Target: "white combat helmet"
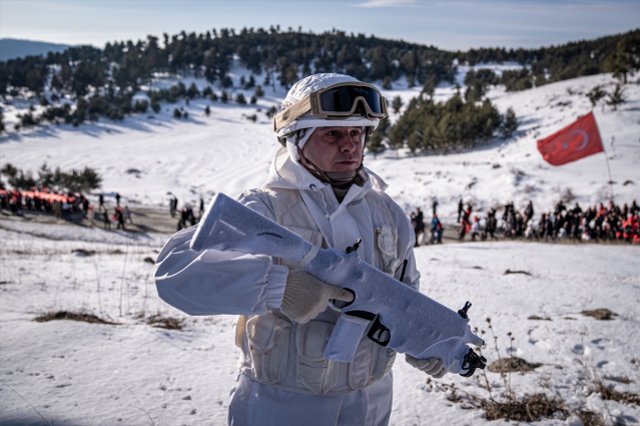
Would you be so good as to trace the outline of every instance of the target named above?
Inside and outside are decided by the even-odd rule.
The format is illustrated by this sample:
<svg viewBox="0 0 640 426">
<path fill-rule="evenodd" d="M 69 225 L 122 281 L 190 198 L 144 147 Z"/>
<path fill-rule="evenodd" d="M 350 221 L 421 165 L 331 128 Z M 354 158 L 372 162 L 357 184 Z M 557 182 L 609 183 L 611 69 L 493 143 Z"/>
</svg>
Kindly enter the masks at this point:
<svg viewBox="0 0 640 426">
<path fill-rule="evenodd" d="M 359 86 L 370 87 L 377 91 L 373 86 L 361 82 L 355 78 L 347 75 L 332 73 L 323 73 L 311 75 L 300 80 L 294 84 L 288 92 L 281 109 L 279 116 L 309 96 L 331 86 L 338 86 L 347 85 L 354 83 Z M 278 126 L 278 120 L 274 116 L 274 128 L 278 137 L 283 137 L 300 129 L 315 127 L 371 127 L 376 128 L 379 122 L 379 118 L 363 116 L 352 116 L 339 119 L 335 119 L 319 117 L 313 115 L 309 106 L 309 111 L 282 126 Z M 386 104 L 385 106 L 385 116 L 386 114 Z"/>
<path fill-rule="evenodd" d="M 302 149 L 316 128 L 321 127 L 359 127 L 363 129 L 362 142 L 364 146 L 368 137 L 378 125 L 380 120 L 387 115 L 386 101 L 378 89 L 374 86 L 347 75 L 331 73 L 309 75 L 295 83 L 289 91 L 278 114 L 273 119 L 274 130 L 281 144 L 285 146 L 292 160 L 299 162 L 304 155 Z M 362 162 L 356 171 L 334 172 L 322 171 L 308 159 L 304 158 L 305 162 L 311 165 L 317 174 L 333 184 L 351 182 L 362 168 Z"/>
</svg>

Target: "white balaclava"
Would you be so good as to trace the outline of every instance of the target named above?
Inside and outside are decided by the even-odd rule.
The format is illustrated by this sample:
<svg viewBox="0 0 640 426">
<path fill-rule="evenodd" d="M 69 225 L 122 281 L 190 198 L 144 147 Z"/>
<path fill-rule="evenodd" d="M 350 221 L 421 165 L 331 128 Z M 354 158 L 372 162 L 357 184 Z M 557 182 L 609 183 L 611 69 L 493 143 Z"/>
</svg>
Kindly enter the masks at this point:
<svg viewBox="0 0 640 426">
<path fill-rule="evenodd" d="M 340 120 L 332 120 L 315 117 L 309 112 L 275 132 L 279 138 L 286 138 L 286 146 L 290 157 L 294 162 L 299 162 L 300 158 L 298 148 L 302 149 L 310 137 L 317 127 L 373 127 L 374 130 L 378 125 L 379 120 L 375 119 L 371 120 L 366 117 L 351 117 Z M 285 110 L 308 95 L 321 89 L 338 83 L 349 82 L 361 82 L 355 78 L 347 75 L 333 73 L 322 73 L 308 76 L 295 83 L 288 92 L 283 104 L 280 112 Z M 363 131 L 363 143 L 367 131 Z M 296 138 L 298 139 L 296 147 Z"/>
</svg>

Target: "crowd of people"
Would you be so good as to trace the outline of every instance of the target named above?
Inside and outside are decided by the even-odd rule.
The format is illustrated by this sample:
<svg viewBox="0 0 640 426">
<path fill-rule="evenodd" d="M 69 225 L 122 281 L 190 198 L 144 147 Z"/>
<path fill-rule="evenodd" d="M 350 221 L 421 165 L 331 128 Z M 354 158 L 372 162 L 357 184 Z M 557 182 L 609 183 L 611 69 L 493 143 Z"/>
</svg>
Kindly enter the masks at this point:
<svg viewBox="0 0 640 426">
<path fill-rule="evenodd" d="M 491 208 L 483 219 L 484 225 L 478 215 L 473 215 L 473 207 L 471 203 L 464 204 L 461 198 L 458 204 L 457 223 L 459 223 L 457 238 L 463 242 L 468 234 L 472 241 L 491 239 L 498 239 L 497 233 L 499 229 L 503 232 L 502 237 L 506 239 L 522 238 L 532 240 L 612 241 L 617 240 L 640 243 L 640 208 L 634 199 L 631 204 L 617 205 L 611 200 L 606 207 L 603 203 L 584 209 L 577 203 L 572 207 L 567 207 L 561 200 L 552 211 L 542 213 L 537 221 L 534 217 L 535 210 L 531 200 L 524 208 L 522 212 L 518 211 L 512 202 L 506 204 L 500 218 L 496 217 L 498 213 L 495 208 Z M 18 215 L 25 211 L 49 214 L 65 220 L 70 220 L 74 217 L 89 218 L 93 227 L 95 214 L 93 205 L 81 194 L 61 193 L 45 188 L 41 190 L 22 191 L 14 190 L 0 190 L 0 209 L 8 210 L 14 215 Z M 416 246 L 420 245 L 441 243 L 444 230 L 437 213 L 438 202 L 434 200 L 432 204 L 432 216 L 426 227 L 424 213 L 418 207 L 410 216 L 416 239 Z M 116 205 L 111 215 L 104 203 L 104 195 L 99 195 L 98 215 L 103 221 L 104 229 L 111 229 L 112 222 L 116 224 L 118 229 L 126 230 L 126 222 L 133 223 L 129 208 L 120 206 L 120 194 L 115 194 Z M 173 217 L 178 215 L 178 230 L 196 225 L 204 210 L 204 200 L 200 200 L 199 216 L 188 202 L 181 209 L 177 208 L 178 200 L 173 196 L 170 201 L 170 212 Z"/>
<path fill-rule="evenodd" d="M 568 207 L 561 201 L 557 204 L 552 212 L 542 213 L 538 221 L 534 219 L 534 210 L 531 201 L 527 206 L 523 214 L 517 211 L 511 203 L 506 206 L 503 216 L 505 238 L 515 238 L 522 237 L 534 240 L 556 240 L 571 239 L 579 241 L 611 241 L 618 240 L 636 243 L 640 243 L 639 217 L 640 209 L 635 200 L 629 205 L 625 203 L 622 207 L 610 201 L 606 207 L 603 203 L 584 209 L 577 203 L 572 207 Z"/>
<path fill-rule="evenodd" d="M 42 190 L 23 191 L 13 190 L 6 190 L 0 189 L 0 209 L 4 209 L 9 211 L 14 215 L 18 215 L 24 211 L 39 212 L 47 214 L 51 214 L 63 219 L 69 219 L 75 214 L 81 214 L 86 216 L 90 207 L 90 202 L 81 194 L 65 193 L 60 193 L 45 188 Z"/>
<path fill-rule="evenodd" d="M 537 221 L 534 217 L 534 207 L 531 201 L 524 207 L 522 213 L 515 208 L 513 202 L 506 204 L 500 220 L 496 216 L 498 212 L 495 208 L 491 208 L 484 218 L 484 226 L 481 225 L 481 219 L 475 214 L 472 219 L 473 207 L 470 202 L 466 206 L 460 198 L 456 223 L 459 223 L 457 238 L 463 242 L 468 233 L 473 241 L 491 239 L 498 239 L 497 233 L 499 229 L 503 232 L 502 238 L 513 239 L 521 238 L 539 241 L 559 241 L 563 240 L 586 241 L 623 241 L 640 244 L 640 222 L 639 218 L 640 208 L 635 200 L 630 204 L 617 205 L 611 200 L 605 208 L 604 202 L 584 209 L 577 203 L 572 207 L 567 207 L 561 200 L 551 212 L 542 213 Z M 438 203 L 434 201 L 432 205 L 432 217 L 430 229 L 431 238 L 427 238 L 423 212 L 418 207 L 410 216 L 416 237 L 416 245 L 441 243 L 443 229 L 436 211 Z"/>
<path fill-rule="evenodd" d="M 104 203 L 104 195 L 100 193 L 97 212 L 87 198 L 78 193 L 61 193 L 45 188 L 41 190 L 34 189 L 30 191 L 8 190 L 0 189 L 0 209 L 8 210 L 14 215 L 19 215 L 25 212 L 49 214 L 64 220 L 89 219 L 91 226 L 95 226 L 95 217 L 101 220 L 105 229 L 111 230 L 111 224 L 115 223 L 118 229 L 126 230 L 126 222 L 133 224 L 131 212 L 127 206 L 120 207 L 120 193 L 115 194 L 116 205 L 111 213 Z"/>
</svg>

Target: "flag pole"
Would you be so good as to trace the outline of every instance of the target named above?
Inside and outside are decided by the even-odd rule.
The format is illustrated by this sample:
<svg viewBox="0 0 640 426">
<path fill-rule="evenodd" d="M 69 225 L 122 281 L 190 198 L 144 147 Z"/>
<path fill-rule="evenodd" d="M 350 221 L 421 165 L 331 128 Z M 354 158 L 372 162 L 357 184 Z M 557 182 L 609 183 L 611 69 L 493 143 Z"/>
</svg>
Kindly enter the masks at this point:
<svg viewBox="0 0 640 426">
<path fill-rule="evenodd" d="M 609 179 L 608 184 L 609 182 L 610 189 L 611 201 L 614 201 L 613 189 L 612 186 L 613 182 L 611 174 L 609 162 L 607 153 L 605 152 L 607 151 L 603 151 L 604 155 L 605 153 L 605 158 L 607 166 L 608 173 Z"/>
<path fill-rule="evenodd" d="M 614 201 L 613 187 L 612 186 L 613 182 L 611 174 L 610 166 L 607 152 L 605 151 L 603 140 L 600 133 L 599 126 L 597 126 L 597 120 L 596 122 L 596 127 L 598 131 L 598 135 L 600 136 L 601 145 L 603 150 L 603 153 L 605 156 L 609 179 L 608 183 L 610 188 L 610 201 Z M 595 115 L 594 117 L 594 122 L 595 120 Z"/>
</svg>

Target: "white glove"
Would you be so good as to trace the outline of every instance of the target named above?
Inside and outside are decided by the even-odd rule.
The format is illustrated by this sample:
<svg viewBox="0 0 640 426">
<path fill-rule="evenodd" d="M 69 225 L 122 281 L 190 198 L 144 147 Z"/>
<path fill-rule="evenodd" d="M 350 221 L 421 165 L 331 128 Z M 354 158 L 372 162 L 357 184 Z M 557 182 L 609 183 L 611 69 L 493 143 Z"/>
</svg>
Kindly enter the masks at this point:
<svg viewBox="0 0 640 426">
<path fill-rule="evenodd" d="M 294 270 L 289 272 L 280 311 L 294 321 L 299 323 L 304 324 L 316 317 L 327 308 L 328 302 L 333 299 L 351 303 L 354 299 L 353 294 L 341 288 L 323 283 L 311 275 L 301 270 Z"/>
<path fill-rule="evenodd" d="M 444 376 L 448 372 L 444 367 L 444 362 L 438 358 L 422 359 L 417 359 L 405 353 L 405 358 L 407 363 L 433 377 L 438 379 Z"/>
</svg>

